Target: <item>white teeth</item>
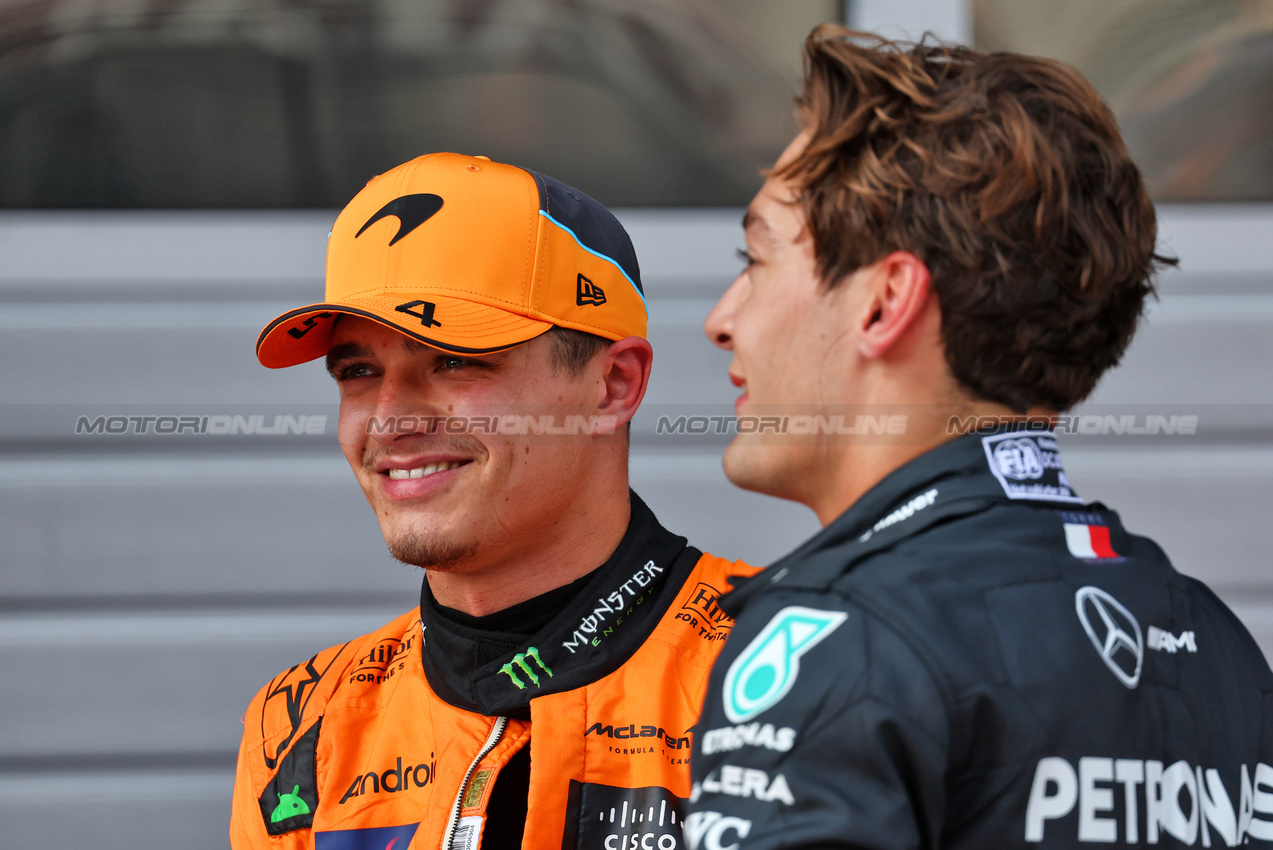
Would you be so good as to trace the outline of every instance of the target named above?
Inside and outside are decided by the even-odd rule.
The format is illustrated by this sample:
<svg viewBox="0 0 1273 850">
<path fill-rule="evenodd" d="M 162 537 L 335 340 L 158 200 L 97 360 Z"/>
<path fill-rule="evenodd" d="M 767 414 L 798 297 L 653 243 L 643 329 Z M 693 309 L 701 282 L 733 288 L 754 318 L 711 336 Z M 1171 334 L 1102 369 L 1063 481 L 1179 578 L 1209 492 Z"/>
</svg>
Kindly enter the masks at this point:
<svg viewBox="0 0 1273 850">
<path fill-rule="evenodd" d="M 389 478 L 393 480 L 418 479 L 431 475 L 438 472 L 456 468 L 463 464 L 461 460 L 449 462 L 431 463 L 424 466 L 411 469 L 392 468 L 388 470 Z"/>
</svg>

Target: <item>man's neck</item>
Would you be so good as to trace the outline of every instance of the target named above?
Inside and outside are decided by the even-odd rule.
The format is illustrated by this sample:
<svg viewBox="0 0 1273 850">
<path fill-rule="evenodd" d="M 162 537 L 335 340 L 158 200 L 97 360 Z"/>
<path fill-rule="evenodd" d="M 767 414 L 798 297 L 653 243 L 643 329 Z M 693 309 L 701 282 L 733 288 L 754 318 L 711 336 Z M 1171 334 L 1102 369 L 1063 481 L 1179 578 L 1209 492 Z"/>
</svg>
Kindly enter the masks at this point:
<svg viewBox="0 0 1273 850">
<path fill-rule="evenodd" d="M 432 612 L 446 622 L 472 630 L 509 636 L 528 636 L 537 633 L 568 605 L 583 589 L 595 574 L 595 570 L 569 583 L 485 616 L 474 616 L 437 604 L 425 582 L 426 592 L 422 593 L 422 606 L 428 605 Z"/>
<path fill-rule="evenodd" d="M 541 537 L 522 548 L 491 561 L 464 563 L 447 570 L 427 569 L 430 592 L 439 604 L 475 617 L 487 616 L 570 583 L 592 571 L 609 559 L 622 541 L 630 520 L 631 506 L 625 480 L 621 488 L 610 488 L 602 495 L 579 500 L 578 508 L 544 530 Z"/>
<path fill-rule="evenodd" d="M 1002 422 L 1053 417 L 1056 412 L 1035 408 L 1024 415 L 1016 413 L 1006 406 L 991 402 L 977 401 L 932 407 L 930 413 L 909 416 L 905 435 L 892 444 L 852 445 L 842 447 L 828 466 L 829 474 L 825 476 L 806 502 L 815 512 L 824 528 L 840 516 L 889 474 L 923 454 L 965 433 L 951 423 L 992 418 Z"/>
</svg>

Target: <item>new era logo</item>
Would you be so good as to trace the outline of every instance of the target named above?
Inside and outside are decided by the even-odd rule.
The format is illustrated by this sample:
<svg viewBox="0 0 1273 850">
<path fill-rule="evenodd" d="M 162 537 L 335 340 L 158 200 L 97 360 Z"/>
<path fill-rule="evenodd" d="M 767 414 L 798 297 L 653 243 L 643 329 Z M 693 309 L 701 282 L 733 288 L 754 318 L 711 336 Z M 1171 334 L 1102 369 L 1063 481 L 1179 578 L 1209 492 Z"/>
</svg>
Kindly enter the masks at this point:
<svg viewBox="0 0 1273 850">
<path fill-rule="evenodd" d="M 578 306 L 591 305 L 598 306 L 606 303 L 606 297 L 604 291 L 581 273 L 577 277 L 577 294 L 576 301 Z"/>
</svg>

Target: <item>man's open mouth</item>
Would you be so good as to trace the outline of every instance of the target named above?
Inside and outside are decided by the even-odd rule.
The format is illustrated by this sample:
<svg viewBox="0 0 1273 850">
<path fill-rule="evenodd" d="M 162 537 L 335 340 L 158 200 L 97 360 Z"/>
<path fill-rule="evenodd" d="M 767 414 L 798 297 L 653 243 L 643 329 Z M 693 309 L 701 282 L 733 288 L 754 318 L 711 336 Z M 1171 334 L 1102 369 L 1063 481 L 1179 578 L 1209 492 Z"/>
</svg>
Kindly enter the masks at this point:
<svg viewBox="0 0 1273 850">
<path fill-rule="evenodd" d="M 425 477 L 440 472 L 460 467 L 472 462 L 468 460 L 449 461 L 430 463 L 423 466 L 408 469 L 400 468 L 392 468 L 387 471 L 390 479 L 395 480 L 416 479 Z"/>
</svg>

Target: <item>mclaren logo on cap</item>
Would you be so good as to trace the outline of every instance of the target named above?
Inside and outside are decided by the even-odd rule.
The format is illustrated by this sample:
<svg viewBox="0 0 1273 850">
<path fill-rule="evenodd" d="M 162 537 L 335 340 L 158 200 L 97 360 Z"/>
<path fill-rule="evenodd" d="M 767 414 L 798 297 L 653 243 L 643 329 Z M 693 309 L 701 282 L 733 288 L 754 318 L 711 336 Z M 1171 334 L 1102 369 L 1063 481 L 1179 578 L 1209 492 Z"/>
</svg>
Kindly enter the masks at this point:
<svg viewBox="0 0 1273 850">
<path fill-rule="evenodd" d="M 599 306 L 607 302 L 604 291 L 581 273 L 577 277 L 577 295 L 576 302 L 578 306 L 590 305 Z"/>
<path fill-rule="evenodd" d="M 434 194 L 426 193 L 402 196 L 389 202 L 373 215 L 366 222 L 355 235 L 356 239 L 374 223 L 388 216 L 393 216 L 399 219 L 399 229 L 389 243 L 391 247 L 439 211 L 443 205 L 443 198 Z"/>
</svg>

